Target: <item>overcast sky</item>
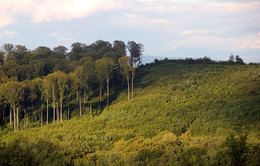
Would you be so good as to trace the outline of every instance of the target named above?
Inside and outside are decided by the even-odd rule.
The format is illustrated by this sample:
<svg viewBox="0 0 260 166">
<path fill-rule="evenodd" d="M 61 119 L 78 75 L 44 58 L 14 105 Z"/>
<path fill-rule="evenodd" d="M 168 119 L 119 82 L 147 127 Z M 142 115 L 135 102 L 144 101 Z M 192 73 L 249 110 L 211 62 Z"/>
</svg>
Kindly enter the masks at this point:
<svg viewBox="0 0 260 166">
<path fill-rule="evenodd" d="M 100 39 L 108 41 L 112 43 L 115 40 L 129 41 L 133 40 L 144 45 L 145 50 L 144 55 L 160 56 L 167 57 L 192 57 L 194 58 L 208 56 L 215 60 L 227 60 L 230 54 L 239 55 L 247 62 L 260 62 L 260 0 L 0 0 L 0 46 L 6 43 L 25 45 L 27 48 L 32 50 L 39 46 L 45 46 L 53 48 L 59 45 L 63 45 L 70 49 L 71 44 L 75 42 L 80 42 L 90 44 Z"/>
</svg>

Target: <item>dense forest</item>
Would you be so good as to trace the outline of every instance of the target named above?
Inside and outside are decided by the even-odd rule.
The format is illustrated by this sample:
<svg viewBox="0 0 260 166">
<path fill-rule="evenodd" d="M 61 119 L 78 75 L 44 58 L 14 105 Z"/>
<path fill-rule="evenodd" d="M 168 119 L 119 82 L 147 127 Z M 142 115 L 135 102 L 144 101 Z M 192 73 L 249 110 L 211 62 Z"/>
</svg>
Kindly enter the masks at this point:
<svg viewBox="0 0 260 166">
<path fill-rule="evenodd" d="M 131 98 L 133 100 L 133 93 L 135 73 L 135 69 L 140 63 L 143 50 L 143 45 L 130 40 L 127 45 L 122 41 L 114 41 L 113 45 L 105 41 L 99 40 L 92 44 L 88 45 L 81 43 L 73 43 L 71 46 L 71 51 L 67 54 L 67 48 L 63 46 L 55 47 L 52 51 L 50 48 L 41 46 L 32 51 L 28 50 L 25 46 L 8 44 L 3 45 L 0 53 L 1 67 L 0 65 L 1 89 L 1 119 L 2 125 L 6 124 L 6 117 L 9 113 L 9 121 L 15 131 L 19 131 L 19 119 L 23 118 L 24 125 L 24 129 L 28 126 L 28 122 L 41 120 L 41 125 L 50 123 L 50 121 L 54 122 L 58 122 L 64 119 L 70 119 L 70 113 L 82 115 L 87 107 L 99 110 L 94 114 L 99 114 L 104 106 L 109 106 L 109 95 L 123 88 L 126 81 L 128 85 L 128 100 L 130 100 L 130 72 L 131 74 L 132 87 Z M 106 87 L 106 102 L 102 99 L 103 95 L 104 87 Z M 99 93 L 99 98 L 98 102 L 90 99 L 95 98 Z M 70 111 L 78 108 L 78 112 Z M 131 56 L 126 56 L 128 50 Z M 110 92 L 110 87 L 112 87 L 112 92 Z M 48 110 L 51 108 L 52 112 Z"/>
<path fill-rule="evenodd" d="M 122 41 L 115 41 L 111 44 L 105 41 L 99 40 L 92 44 L 72 43 L 70 52 L 63 46 L 56 47 L 52 50 L 46 47 L 39 47 L 32 51 L 27 50 L 25 46 L 5 44 L 0 53 L 0 95 L 1 121 L 0 144 L 0 165 L 259 165 L 260 161 L 259 135 L 260 111 L 260 66 L 256 64 L 246 65 L 239 56 L 231 55 L 227 61 L 216 62 L 207 57 L 196 59 L 189 58 L 181 60 L 158 60 L 146 65 L 141 64 L 142 53 L 144 48 L 142 44 L 131 41 L 126 44 Z"/>
</svg>

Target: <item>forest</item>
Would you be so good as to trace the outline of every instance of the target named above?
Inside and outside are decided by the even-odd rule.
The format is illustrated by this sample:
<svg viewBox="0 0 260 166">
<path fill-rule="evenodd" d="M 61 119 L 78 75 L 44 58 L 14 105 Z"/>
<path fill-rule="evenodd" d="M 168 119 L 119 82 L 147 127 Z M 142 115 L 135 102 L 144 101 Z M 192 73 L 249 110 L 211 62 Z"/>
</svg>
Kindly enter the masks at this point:
<svg viewBox="0 0 260 166">
<path fill-rule="evenodd" d="M 0 54 L 0 101 L 1 117 L 0 146 L 0 165 L 259 165 L 260 161 L 259 135 L 260 111 L 260 64 L 245 64 L 239 56 L 231 55 L 227 61 L 215 61 L 207 57 L 196 59 L 188 58 L 180 60 L 156 60 L 148 64 L 141 64 L 142 54 L 144 49 L 143 45 L 134 41 L 125 42 L 117 40 L 112 44 L 106 41 L 99 40 L 89 45 L 82 43 L 72 43 L 70 52 L 65 46 L 59 46 L 52 49 L 41 46 L 31 51 L 24 46 L 8 44 L 3 45 Z"/>
</svg>

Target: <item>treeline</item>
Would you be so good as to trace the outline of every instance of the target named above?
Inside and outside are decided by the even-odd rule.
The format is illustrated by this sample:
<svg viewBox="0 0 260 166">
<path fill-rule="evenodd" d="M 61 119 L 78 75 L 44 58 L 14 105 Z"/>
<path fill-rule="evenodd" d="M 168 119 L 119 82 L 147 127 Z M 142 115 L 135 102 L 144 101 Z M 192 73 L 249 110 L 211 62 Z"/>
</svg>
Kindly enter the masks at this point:
<svg viewBox="0 0 260 166">
<path fill-rule="evenodd" d="M 102 106 L 106 106 L 103 98 L 106 98 L 106 105 L 109 106 L 109 95 L 115 93 L 123 88 L 127 82 L 128 88 L 128 102 L 130 99 L 130 85 L 129 81 L 131 80 L 131 99 L 133 99 L 133 93 L 135 73 L 135 69 L 141 62 L 141 58 L 143 50 L 143 45 L 134 41 L 130 41 L 126 44 L 122 41 L 116 40 L 112 44 L 106 41 L 99 40 L 89 45 L 82 43 L 72 43 L 70 53 L 67 48 L 63 46 L 58 46 L 51 50 L 50 48 L 41 46 L 32 51 L 21 45 L 4 44 L 0 53 L 0 99 L 1 119 L 2 126 L 6 124 L 8 117 L 10 125 L 17 131 L 19 130 L 19 119 L 23 118 L 24 130 L 28 125 L 28 120 L 30 117 L 38 121 L 40 117 L 41 127 L 46 120 L 46 124 L 50 123 L 50 118 L 54 122 L 62 122 L 63 119 L 70 119 L 71 115 L 71 110 L 78 110 L 78 116 L 82 115 L 85 107 L 88 106 L 89 115 L 93 117 L 92 106 L 100 112 Z M 103 95 L 106 84 L 106 96 Z M 127 49 L 129 52 L 129 56 L 127 56 Z M 112 86 L 112 93 L 110 89 Z M 64 110 L 66 107 L 66 113 Z"/>
<path fill-rule="evenodd" d="M 241 65 L 245 64 L 242 58 L 238 55 L 234 56 L 232 53 L 229 57 L 230 58 L 226 61 L 217 61 L 213 60 L 209 57 L 206 56 L 202 58 L 194 59 L 193 58 L 179 59 L 169 60 L 171 59 L 166 58 L 162 60 L 155 59 L 154 62 L 150 63 L 151 65 L 154 64 L 162 64 L 172 62 L 176 63 L 189 64 L 240 64 Z M 255 63 L 251 63 L 249 64 L 253 64 Z"/>
</svg>

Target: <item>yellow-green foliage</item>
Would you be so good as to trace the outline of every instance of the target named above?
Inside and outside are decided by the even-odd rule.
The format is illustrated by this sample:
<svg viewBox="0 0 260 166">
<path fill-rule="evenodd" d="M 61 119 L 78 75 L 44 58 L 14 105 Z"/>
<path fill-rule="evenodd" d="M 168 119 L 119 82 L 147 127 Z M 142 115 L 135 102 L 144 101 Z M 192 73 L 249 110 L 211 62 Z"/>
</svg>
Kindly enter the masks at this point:
<svg viewBox="0 0 260 166">
<path fill-rule="evenodd" d="M 134 92 L 135 96 L 133 101 L 127 102 L 127 89 L 121 92 L 116 100 L 98 116 L 90 118 L 88 112 L 80 118 L 73 118 L 68 121 L 46 125 L 41 128 L 32 128 L 15 133 L 2 130 L 0 134 L 1 146 L 0 157 L 6 157 L 5 163 L 21 161 L 14 157 L 16 153 L 7 149 L 16 149 L 15 146 L 23 152 L 28 151 L 28 157 L 34 157 L 33 161 L 29 158 L 23 162 L 29 161 L 39 165 L 121 165 L 215 165 L 227 162 L 232 163 L 232 158 L 227 153 L 229 147 L 222 144 L 230 133 L 238 134 L 242 132 L 248 133 L 249 142 L 254 144 L 259 143 L 260 109 L 260 65 L 228 65 L 212 64 L 208 65 L 196 64 L 191 65 L 176 63 L 168 63 L 157 65 L 150 65 L 138 68 Z M 250 154 L 245 163 L 258 163 L 259 147 L 254 147 L 250 145 Z M 44 146 L 45 142 L 48 147 Z"/>
</svg>

